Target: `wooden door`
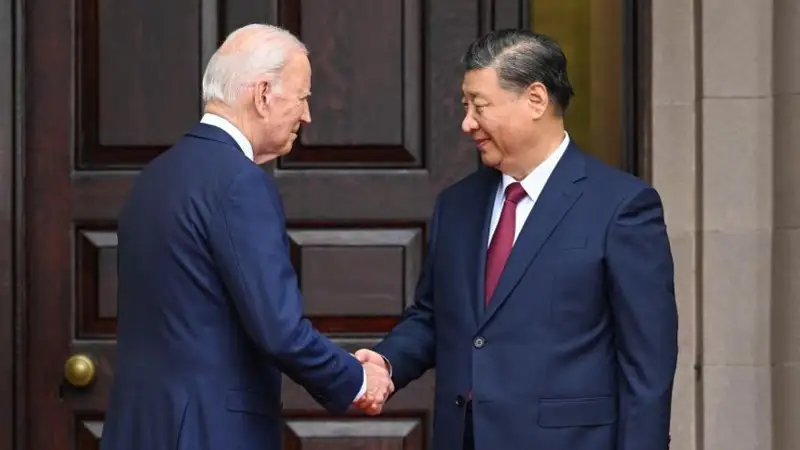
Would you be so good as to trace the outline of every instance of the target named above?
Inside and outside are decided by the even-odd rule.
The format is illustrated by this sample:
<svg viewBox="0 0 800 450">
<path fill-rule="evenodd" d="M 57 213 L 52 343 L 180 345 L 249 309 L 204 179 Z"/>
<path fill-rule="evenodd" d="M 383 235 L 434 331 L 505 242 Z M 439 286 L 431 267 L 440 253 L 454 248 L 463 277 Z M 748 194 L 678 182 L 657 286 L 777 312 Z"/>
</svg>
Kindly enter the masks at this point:
<svg viewBox="0 0 800 450">
<path fill-rule="evenodd" d="M 28 0 L 24 3 L 24 135 L 27 328 L 23 368 L 26 401 L 19 410 L 27 416 L 26 448 L 38 450 L 97 449 L 115 359 L 116 299 L 116 217 L 138 170 L 175 140 L 200 117 L 200 78 L 205 62 L 224 36 L 238 26 L 252 22 L 278 23 L 297 33 L 310 47 L 313 69 L 312 124 L 304 128 L 292 155 L 268 167 L 279 183 L 286 206 L 292 255 L 307 302 L 306 310 L 315 325 L 349 349 L 371 345 L 393 326 L 409 302 L 425 250 L 426 223 L 437 191 L 477 167 L 477 154 L 459 129 L 461 119 L 459 58 L 471 40 L 490 25 L 515 25 L 524 12 L 523 2 L 476 0 L 169 0 L 110 1 L 88 0 Z M 355 413 L 337 418 L 326 415 L 301 388 L 285 380 L 285 449 L 366 448 L 424 449 L 428 447 L 434 377 L 430 372 L 394 398 L 381 418 L 369 418 Z M 87 355 L 97 369 L 93 381 L 79 388 L 64 380 L 65 361 L 73 355 Z"/>
</svg>

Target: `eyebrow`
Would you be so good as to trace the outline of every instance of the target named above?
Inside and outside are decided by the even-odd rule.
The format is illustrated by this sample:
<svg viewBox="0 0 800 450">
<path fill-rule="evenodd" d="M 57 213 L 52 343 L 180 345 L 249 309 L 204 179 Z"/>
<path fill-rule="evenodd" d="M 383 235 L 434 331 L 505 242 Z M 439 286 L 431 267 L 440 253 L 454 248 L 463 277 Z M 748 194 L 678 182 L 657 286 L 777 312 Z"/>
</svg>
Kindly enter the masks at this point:
<svg viewBox="0 0 800 450">
<path fill-rule="evenodd" d="M 468 91 L 463 93 L 462 98 L 466 98 L 469 97 L 472 101 L 476 98 L 483 98 L 483 96 L 481 93 L 470 91 Z"/>
<path fill-rule="evenodd" d="M 462 95 L 461 99 L 462 103 L 468 102 L 467 97 L 469 97 L 469 101 L 473 101 L 478 100 L 489 101 L 486 98 L 479 94 L 475 93 L 467 93 L 467 95 Z"/>
</svg>

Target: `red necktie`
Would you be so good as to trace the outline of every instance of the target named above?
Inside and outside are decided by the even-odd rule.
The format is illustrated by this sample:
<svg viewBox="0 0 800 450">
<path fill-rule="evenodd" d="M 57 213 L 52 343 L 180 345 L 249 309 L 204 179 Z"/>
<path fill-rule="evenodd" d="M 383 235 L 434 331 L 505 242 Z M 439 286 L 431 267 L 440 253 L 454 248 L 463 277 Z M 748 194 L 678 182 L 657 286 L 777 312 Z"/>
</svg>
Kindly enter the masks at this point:
<svg viewBox="0 0 800 450">
<path fill-rule="evenodd" d="M 528 195 L 519 182 L 514 182 L 505 189 L 505 198 L 499 219 L 488 249 L 485 271 L 485 303 L 488 304 L 497 285 L 504 267 L 513 247 L 515 234 L 516 210 L 517 204 Z"/>
</svg>

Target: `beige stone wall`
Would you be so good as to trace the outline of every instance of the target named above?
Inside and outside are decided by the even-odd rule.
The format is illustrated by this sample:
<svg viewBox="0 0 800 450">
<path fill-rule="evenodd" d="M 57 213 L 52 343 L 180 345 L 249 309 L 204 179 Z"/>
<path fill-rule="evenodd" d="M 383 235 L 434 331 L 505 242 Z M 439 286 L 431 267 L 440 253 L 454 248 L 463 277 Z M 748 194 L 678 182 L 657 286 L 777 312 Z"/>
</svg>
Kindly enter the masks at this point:
<svg viewBox="0 0 800 450">
<path fill-rule="evenodd" d="M 673 404 L 673 450 L 800 450 L 800 0 L 653 0 L 652 180 L 664 199 L 676 266 L 676 287 L 681 321 L 679 365 Z"/>
</svg>

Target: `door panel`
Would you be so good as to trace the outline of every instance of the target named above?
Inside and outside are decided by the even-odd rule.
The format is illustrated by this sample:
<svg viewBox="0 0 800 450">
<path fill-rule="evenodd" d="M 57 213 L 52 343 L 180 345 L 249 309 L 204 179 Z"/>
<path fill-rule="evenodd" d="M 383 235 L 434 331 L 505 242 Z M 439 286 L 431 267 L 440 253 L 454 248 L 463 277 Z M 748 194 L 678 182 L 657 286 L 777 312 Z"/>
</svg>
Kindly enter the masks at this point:
<svg viewBox="0 0 800 450">
<path fill-rule="evenodd" d="M 404 308 L 414 301 L 413 290 L 424 253 L 427 220 L 439 190 L 474 169 L 478 162 L 473 147 L 460 133 L 460 56 L 491 15 L 488 1 L 352 0 L 255 1 L 235 0 L 104 2 L 97 0 L 27 0 L 25 4 L 26 90 L 25 127 L 28 348 L 26 359 L 27 384 L 28 448 L 60 450 L 97 448 L 114 367 L 116 318 L 116 217 L 139 169 L 173 142 L 200 117 L 200 77 L 207 58 L 229 31 L 248 22 L 278 23 L 297 33 L 310 47 L 313 71 L 312 124 L 303 128 L 293 153 L 266 168 L 276 177 L 285 202 L 292 255 L 306 299 L 306 312 L 315 325 L 351 351 L 374 343 L 396 323 Z M 354 413 L 336 418 L 327 415 L 302 388 L 285 378 L 285 449 L 358 448 L 424 449 L 429 439 L 434 377 L 432 371 L 395 396 L 379 419 Z M 97 369 L 93 383 L 79 388 L 64 381 L 65 361 L 73 354 L 88 354 Z M 508 5 L 497 4 L 498 20 L 513 22 Z"/>
</svg>

